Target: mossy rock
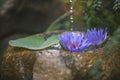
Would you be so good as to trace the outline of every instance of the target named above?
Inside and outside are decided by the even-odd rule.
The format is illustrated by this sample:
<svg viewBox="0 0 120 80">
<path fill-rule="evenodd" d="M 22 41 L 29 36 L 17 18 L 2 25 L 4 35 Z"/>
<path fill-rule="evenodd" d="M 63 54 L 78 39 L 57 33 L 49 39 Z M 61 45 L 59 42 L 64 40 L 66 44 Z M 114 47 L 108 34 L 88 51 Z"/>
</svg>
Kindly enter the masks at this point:
<svg viewBox="0 0 120 80">
<path fill-rule="evenodd" d="M 9 47 L 5 52 L 6 53 L 2 54 L 1 58 L 0 73 L 1 71 L 0 76 L 2 77 L 0 77 L 1 79 L 0 80 L 32 80 L 32 72 L 34 63 L 36 59 L 35 56 L 34 51 L 27 50 L 14 48 L 13 47 Z"/>
<path fill-rule="evenodd" d="M 1 60 L 0 71 L 0 80 L 93 80 L 97 79 L 98 76 L 99 78 L 99 80 L 120 80 L 119 74 L 120 74 L 120 60 L 119 48 L 115 50 L 114 50 L 108 55 L 104 55 L 103 53 L 103 49 L 98 49 L 94 51 L 87 51 L 80 53 L 72 53 L 67 51 L 61 50 L 51 49 L 47 50 L 33 51 L 25 49 L 18 48 L 12 47 L 8 47 L 2 56 L 0 62 Z M 98 75 L 96 74 L 97 72 L 95 71 L 98 71 Z"/>
</svg>

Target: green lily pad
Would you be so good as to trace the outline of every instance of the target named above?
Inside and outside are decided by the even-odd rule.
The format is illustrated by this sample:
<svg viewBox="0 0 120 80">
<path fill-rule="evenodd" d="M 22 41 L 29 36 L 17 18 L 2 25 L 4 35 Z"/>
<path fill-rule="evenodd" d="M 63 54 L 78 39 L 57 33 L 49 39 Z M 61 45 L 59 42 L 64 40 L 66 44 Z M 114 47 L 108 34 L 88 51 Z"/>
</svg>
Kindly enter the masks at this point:
<svg viewBox="0 0 120 80">
<path fill-rule="evenodd" d="M 58 38 L 58 36 L 54 35 L 50 37 L 41 45 L 42 46 L 38 48 L 41 49 L 42 49 L 50 46 L 55 44 L 59 43 Z"/>
<path fill-rule="evenodd" d="M 20 47 L 29 49 L 34 50 L 38 50 L 46 48 L 51 46 L 52 45 L 53 45 L 59 42 L 58 39 L 59 38 L 55 35 L 54 35 L 50 37 L 45 41 L 45 39 L 43 37 L 35 35 L 31 36 L 29 36 L 27 37 L 14 40 L 10 40 L 9 43 L 9 45 L 16 47 Z"/>
</svg>

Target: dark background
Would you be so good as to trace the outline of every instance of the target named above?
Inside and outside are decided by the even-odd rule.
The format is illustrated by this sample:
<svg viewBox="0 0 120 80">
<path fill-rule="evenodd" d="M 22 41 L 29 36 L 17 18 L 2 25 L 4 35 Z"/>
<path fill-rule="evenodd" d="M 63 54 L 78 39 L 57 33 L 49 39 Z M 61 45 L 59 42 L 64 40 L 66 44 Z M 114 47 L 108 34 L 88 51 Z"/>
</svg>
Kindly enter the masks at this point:
<svg viewBox="0 0 120 80">
<path fill-rule="evenodd" d="M 8 42 L 8 40 L 13 39 L 24 36 L 33 34 L 40 33 L 44 32 L 54 20 L 62 14 L 63 14 L 62 6 L 60 0 L 0 0 L 0 51 L 2 51 L 7 44 Z"/>
</svg>

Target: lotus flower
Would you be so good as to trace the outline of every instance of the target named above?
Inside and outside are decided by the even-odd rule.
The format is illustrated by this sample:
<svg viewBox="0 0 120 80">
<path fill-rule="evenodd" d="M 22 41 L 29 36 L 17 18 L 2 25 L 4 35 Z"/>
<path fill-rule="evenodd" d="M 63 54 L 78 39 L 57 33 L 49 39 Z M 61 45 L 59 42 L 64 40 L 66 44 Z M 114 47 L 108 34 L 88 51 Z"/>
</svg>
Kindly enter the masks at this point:
<svg viewBox="0 0 120 80">
<path fill-rule="evenodd" d="M 98 46 L 105 40 L 107 36 L 107 32 L 102 29 L 97 30 L 96 28 L 92 29 L 90 29 L 92 30 L 88 29 L 85 35 L 85 38 L 88 39 L 88 43 L 89 43 L 93 46 Z"/>
<path fill-rule="evenodd" d="M 59 35 L 59 41 L 62 46 L 67 50 L 73 52 L 81 52 L 82 51 L 90 45 L 90 44 L 86 42 L 88 42 L 87 39 L 84 38 L 84 33 L 76 32 L 65 32 L 67 33 L 63 33 Z"/>
</svg>

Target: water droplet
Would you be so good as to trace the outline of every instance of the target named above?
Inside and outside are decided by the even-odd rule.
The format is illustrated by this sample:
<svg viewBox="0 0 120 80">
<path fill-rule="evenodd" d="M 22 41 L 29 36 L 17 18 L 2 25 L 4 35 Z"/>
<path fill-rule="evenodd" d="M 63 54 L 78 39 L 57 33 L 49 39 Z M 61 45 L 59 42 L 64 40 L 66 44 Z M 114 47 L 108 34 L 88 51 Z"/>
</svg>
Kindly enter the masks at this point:
<svg viewBox="0 0 120 80">
<path fill-rule="evenodd" d="M 73 10 L 73 6 L 71 6 L 70 9 Z"/>
<path fill-rule="evenodd" d="M 70 30 L 73 31 L 73 28 L 71 26 Z"/>
<path fill-rule="evenodd" d="M 71 26 L 70 30 L 73 31 L 73 22 L 74 24 L 73 17 L 73 5 L 72 4 L 73 0 L 70 0 L 70 28 Z"/>
<path fill-rule="evenodd" d="M 72 0 L 69 1 L 72 3 Z"/>
<path fill-rule="evenodd" d="M 73 13 L 73 10 L 70 10 L 70 13 Z"/>
<path fill-rule="evenodd" d="M 75 22 L 73 21 L 72 19 L 71 23 Z"/>
<path fill-rule="evenodd" d="M 70 19 L 73 20 L 73 16 L 71 14 Z"/>
</svg>

